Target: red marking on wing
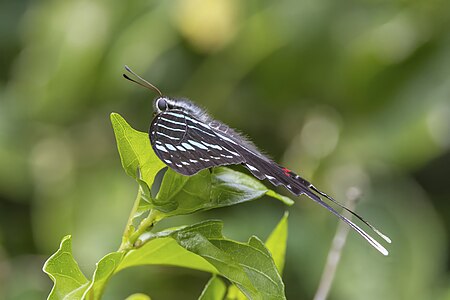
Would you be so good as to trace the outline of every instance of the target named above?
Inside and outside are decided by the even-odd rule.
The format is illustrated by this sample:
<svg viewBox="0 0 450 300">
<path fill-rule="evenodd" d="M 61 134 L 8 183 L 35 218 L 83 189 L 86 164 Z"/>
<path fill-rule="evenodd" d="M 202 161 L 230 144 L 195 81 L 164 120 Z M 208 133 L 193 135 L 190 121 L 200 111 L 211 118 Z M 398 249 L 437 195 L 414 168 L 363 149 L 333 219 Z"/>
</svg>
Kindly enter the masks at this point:
<svg viewBox="0 0 450 300">
<path fill-rule="evenodd" d="M 285 175 L 289 177 L 290 177 L 290 174 L 292 171 L 288 169 L 283 167 L 282 169 L 283 169 Z"/>
</svg>

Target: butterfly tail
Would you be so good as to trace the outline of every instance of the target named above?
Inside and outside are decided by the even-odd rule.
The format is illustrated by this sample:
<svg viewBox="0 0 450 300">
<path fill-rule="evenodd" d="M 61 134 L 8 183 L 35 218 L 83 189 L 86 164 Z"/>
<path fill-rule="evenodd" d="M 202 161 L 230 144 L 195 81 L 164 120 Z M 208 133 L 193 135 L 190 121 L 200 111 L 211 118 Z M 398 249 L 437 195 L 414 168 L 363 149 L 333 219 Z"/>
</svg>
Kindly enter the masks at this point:
<svg viewBox="0 0 450 300">
<path fill-rule="evenodd" d="M 299 195 L 304 194 L 320 205 L 325 208 L 348 225 L 365 239 L 377 250 L 384 255 L 388 255 L 388 251 L 378 242 L 352 221 L 338 212 L 327 203 L 322 200 L 321 196 L 341 207 L 349 212 L 360 220 L 386 241 L 390 243 L 390 239 L 357 214 L 344 206 L 331 197 L 319 190 L 309 182 L 288 169 L 278 165 L 274 162 L 253 158 L 252 161 L 247 161 L 244 165 L 253 175 L 259 179 L 268 179 L 273 185 L 277 186 L 282 185 L 295 195 Z"/>
</svg>

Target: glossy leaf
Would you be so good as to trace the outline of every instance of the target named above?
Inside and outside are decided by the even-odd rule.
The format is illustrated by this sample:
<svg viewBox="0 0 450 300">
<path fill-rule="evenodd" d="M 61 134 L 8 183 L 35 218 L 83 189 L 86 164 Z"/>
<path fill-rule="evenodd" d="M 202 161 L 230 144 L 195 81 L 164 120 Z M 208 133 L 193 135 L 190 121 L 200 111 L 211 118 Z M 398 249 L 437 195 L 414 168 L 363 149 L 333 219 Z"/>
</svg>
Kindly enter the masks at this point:
<svg viewBox="0 0 450 300">
<path fill-rule="evenodd" d="M 265 195 L 281 201 L 286 205 L 290 205 L 294 204 L 294 201 L 287 197 L 281 195 L 268 188 L 257 179 L 255 177 L 224 167 L 223 167 L 213 169 L 212 188 L 211 193 L 216 202 L 221 206 L 226 206 L 253 200 Z M 233 197 L 229 196 L 233 195 Z"/>
<path fill-rule="evenodd" d="M 220 275 L 224 276 L 232 282 L 248 297 L 252 299 L 285 299 L 284 292 L 284 285 L 270 254 L 261 241 L 255 237 L 251 237 L 247 243 L 242 243 L 226 239 L 222 234 L 222 222 L 218 221 L 207 221 L 179 229 L 158 233 L 159 237 L 169 236 L 175 239 L 179 245 L 189 251 L 201 256 L 218 270 Z"/>
<path fill-rule="evenodd" d="M 162 237 L 151 240 L 141 247 L 130 251 L 126 254 L 116 271 L 117 272 L 129 267 L 144 265 L 169 265 L 189 268 L 212 273 L 218 273 L 217 269 L 200 256 L 188 251 L 182 247 L 173 239 L 169 237 Z"/>
<path fill-rule="evenodd" d="M 157 208 L 164 210 L 169 207 L 175 208 L 171 211 L 166 211 L 166 215 L 175 215 L 186 214 L 201 210 L 205 210 L 232 205 L 254 200 L 266 195 L 282 201 L 286 204 L 290 205 L 294 202 L 288 198 L 278 194 L 268 188 L 253 177 L 226 167 L 219 167 L 212 170 L 204 170 L 193 176 L 188 177 L 181 175 L 170 169 L 168 169 L 165 175 L 159 192 L 154 202 Z"/>
<path fill-rule="evenodd" d="M 288 217 L 288 213 L 286 212 L 273 231 L 272 231 L 265 244 L 267 248 L 270 252 L 280 274 L 282 274 L 285 258 L 285 254 L 287 243 L 287 232 L 288 226 L 287 221 Z M 228 289 L 226 299 L 233 300 L 245 300 L 248 298 L 234 285 L 230 285 Z"/>
</svg>

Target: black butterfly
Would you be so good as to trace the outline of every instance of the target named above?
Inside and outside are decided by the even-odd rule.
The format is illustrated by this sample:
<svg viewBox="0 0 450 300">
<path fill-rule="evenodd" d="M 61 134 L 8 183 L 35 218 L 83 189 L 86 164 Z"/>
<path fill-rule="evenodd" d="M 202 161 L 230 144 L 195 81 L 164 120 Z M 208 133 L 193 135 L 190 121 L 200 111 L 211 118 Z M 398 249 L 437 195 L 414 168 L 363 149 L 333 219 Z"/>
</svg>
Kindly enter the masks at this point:
<svg viewBox="0 0 450 300">
<path fill-rule="evenodd" d="M 244 166 L 259 180 L 267 179 L 275 186 L 282 185 L 295 195 L 304 194 L 328 210 L 346 223 L 363 237 L 374 247 L 384 255 L 389 254 L 386 249 L 362 229 L 322 200 L 320 195 L 346 210 L 355 216 L 386 241 L 390 243 L 390 239 L 375 228 L 361 217 L 318 189 L 309 182 L 290 170 L 277 164 L 259 151 L 255 145 L 226 125 L 213 119 L 203 110 L 187 99 L 171 99 L 165 96 L 154 86 L 136 74 L 126 66 L 126 70 L 137 77 L 140 81 L 133 80 L 125 74 L 123 76 L 127 79 L 158 92 L 159 96 L 154 102 L 155 116 L 150 126 L 149 133 L 151 144 L 157 156 L 168 166 L 177 172 L 184 175 L 193 175 L 204 169 L 218 166 L 240 164 Z"/>
</svg>

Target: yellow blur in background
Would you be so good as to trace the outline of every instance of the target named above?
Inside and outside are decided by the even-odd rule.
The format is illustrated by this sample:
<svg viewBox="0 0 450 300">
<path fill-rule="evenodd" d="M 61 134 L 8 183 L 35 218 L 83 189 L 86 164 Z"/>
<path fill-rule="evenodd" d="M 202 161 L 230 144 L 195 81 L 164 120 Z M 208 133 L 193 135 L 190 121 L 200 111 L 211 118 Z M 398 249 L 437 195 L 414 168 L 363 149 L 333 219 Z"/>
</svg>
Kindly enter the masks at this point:
<svg viewBox="0 0 450 300">
<path fill-rule="evenodd" d="M 133 202 L 137 184 L 122 171 L 109 119 L 109 112 L 119 112 L 138 130 L 146 132 L 152 117 L 152 94 L 122 79 L 123 66 L 127 64 L 171 97 L 187 97 L 204 107 L 216 118 L 247 134 L 262 149 L 277 161 L 300 174 L 337 199 L 344 200 L 347 189 L 355 185 L 364 192 L 357 211 L 391 237 L 390 255 L 384 258 L 354 233 L 350 233 L 329 299 L 450 299 L 448 236 L 450 228 L 450 36 L 450 11 L 445 0 L 391 1 L 239 1 L 235 0 L 123 1 L 32 1 L 18 0 L 0 4 L 0 214 L 0 299 L 43 299 L 50 292 L 51 281 L 41 270 L 43 263 L 57 248 L 63 235 L 72 234 L 75 257 L 88 278 L 101 256 L 119 247 L 121 234 Z M 287 299 L 311 299 L 315 292 L 337 223 L 337 219 L 302 196 L 290 210 L 288 250 L 284 277 Z M 152 266 L 125 270 L 113 278 L 105 293 L 104 299 L 123 299 L 134 292 L 143 292 L 155 299 L 196 299 L 209 278 L 209 274 L 177 268 Z M 209 218 L 224 219 L 226 236 L 244 241 L 254 233 L 264 240 L 287 208 L 280 203 L 264 200 L 177 218 L 161 225 L 188 224 Z"/>
</svg>

